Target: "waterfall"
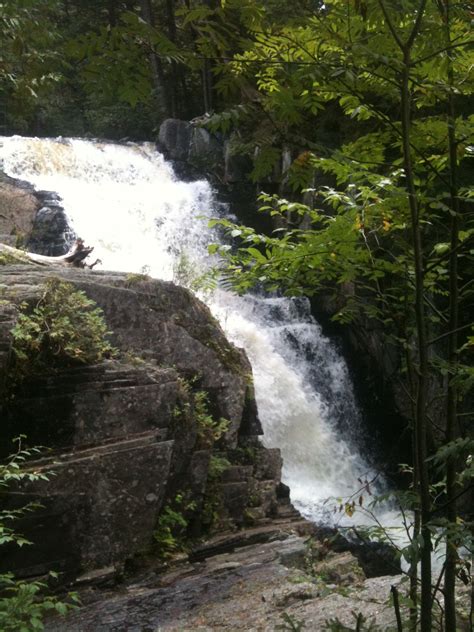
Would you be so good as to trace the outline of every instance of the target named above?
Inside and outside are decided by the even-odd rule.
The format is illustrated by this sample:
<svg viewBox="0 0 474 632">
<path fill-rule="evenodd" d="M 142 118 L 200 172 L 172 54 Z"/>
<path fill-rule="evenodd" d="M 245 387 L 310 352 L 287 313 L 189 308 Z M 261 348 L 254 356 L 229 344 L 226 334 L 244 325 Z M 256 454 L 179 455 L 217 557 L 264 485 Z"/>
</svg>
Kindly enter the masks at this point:
<svg viewBox="0 0 474 632">
<path fill-rule="evenodd" d="M 257 403 L 264 431 L 263 442 L 267 447 L 280 447 L 284 461 L 283 481 L 290 486 L 292 502 L 308 519 L 333 521 L 334 499 L 350 496 L 360 486 L 358 479 L 375 475 L 358 449 L 357 437 L 362 430 L 346 363 L 312 317 L 306 299 L 242 297 L 221 288 L 202 295 L 230 339 L 247 352 L 253 368 Z M 95 246 L 94 254 L 102 260 L 104 268 L 129 272 L 145 272 L 165 280 L 186 280 L 208 269 L 215 261 L 207 252 L 207 244 L 220 240 L 218 232 L 208 227 L 206 219 L 222 213 L 207 181 L 184 183 L 176 178 L 171 167 L 150 143 L 120 145 L 74 139 L 33 139 L 12 137 L 0 139 L 4 169 L 8 175 L 28 181 L 39 189 L 58 192 L 74 230 L 87 244 Z M 361 512 L 356 520 L 364 522 L 365 518 Z"/>
</svg>

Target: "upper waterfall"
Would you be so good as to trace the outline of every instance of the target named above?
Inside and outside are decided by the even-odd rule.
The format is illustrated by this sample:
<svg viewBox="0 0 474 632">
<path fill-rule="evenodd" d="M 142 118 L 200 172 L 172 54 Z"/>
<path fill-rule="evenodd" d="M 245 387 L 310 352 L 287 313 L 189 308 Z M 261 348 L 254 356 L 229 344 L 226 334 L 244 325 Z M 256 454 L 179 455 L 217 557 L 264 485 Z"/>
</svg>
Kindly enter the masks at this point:
<svg viewBox="0 0 474 632">
<path fill-rule="evenodd" d="M 345 362 L 314 320 L 304 299 L 269 298 L 250 296 L 242 297 L 221 288 L 202 296 L 231 340 L 246 350 L 253 368 L 256 396 L 263 428 L 265 446 L 280 447 L 284 461 L 283 479 L 290 486 L 292 501 L 307 518 L 328 520 L 333 504 L 324 505 L 326 498 L 345 497 L 358 490 L 360 478 L 374 474 L 358 449 L 357 436 L 360 432 L 360 416 Z M 12 137 L 1 140 L 4 170 L 11 176 L 29 181 L 37 188 L 57 192 L 77 234 L 95 248 L 94 254 L 102 259 L 104 268 L 132 272 L 146 271 L 153 276 L 166 280 L 178 280 L 184 263 L 192 273 L 205 271 L 214 261 L 207 251 L 207 244 L 220 240 L 218 233 L 207 225 L 206 219 L 220 212 L 211 188 L 206 181 L 186 183 L 177 180 L 171 167 L 150 143 L 121 145 L 74 139 L 33 139 Z"/>
</svg>

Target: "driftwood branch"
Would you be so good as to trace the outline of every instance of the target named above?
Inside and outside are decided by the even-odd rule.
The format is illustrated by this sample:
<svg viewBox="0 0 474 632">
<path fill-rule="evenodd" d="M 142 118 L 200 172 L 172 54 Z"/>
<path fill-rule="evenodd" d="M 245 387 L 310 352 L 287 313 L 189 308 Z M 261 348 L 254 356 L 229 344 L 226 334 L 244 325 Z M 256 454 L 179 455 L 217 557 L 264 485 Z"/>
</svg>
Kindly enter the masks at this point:
<svg viewBox="0 0 474 632">
<path fill-rule="evenodd" d="M 85 268 L 85 267 L 92 268 L 101 261 L 98 258 L 93 264 L 86 264 L 85 261 L 94 248 L 85 246 L 83 239 L 77 239 L 70 251 L 64 255 L 58 256 L 47 256 L 20 250 L 4 244 L 0 244 L 0 252 L 11 257 L 12 259 L 22 263 L 26 262 L 30 262 L 41 265 L 57 265 L 78 267 Z"/>
</svg>

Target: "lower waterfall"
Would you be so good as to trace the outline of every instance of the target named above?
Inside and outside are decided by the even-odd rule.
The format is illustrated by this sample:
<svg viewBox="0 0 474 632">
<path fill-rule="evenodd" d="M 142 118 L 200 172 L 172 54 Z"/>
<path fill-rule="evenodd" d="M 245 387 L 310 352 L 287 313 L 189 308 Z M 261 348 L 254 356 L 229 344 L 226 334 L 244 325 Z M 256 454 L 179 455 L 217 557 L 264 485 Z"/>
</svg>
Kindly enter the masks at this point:
<svg viewBox="0 0 474 632">
<path fill-rule="evenodd" d="M 263 442 L 267 447 L 280 447 L 284 461 L 283 481 L 290 486 L 293 504 L 309 519 L 329 523 L 343 519 L 347 525 L 350 519 L 333 513 L 335 499 L 349 496 L 361 486 L 357 479 L 371 478 L 375 475 L 361 453 L 357 439 L 361 432 L 361 421 L 347 367 L 343 359 L 312 317 L 306 299 L 241 297 L 231 292 L 218 289 L 201 295 L 230 339 L 247 352 L 253 368 L 257 403 L 264 431 Z M 223 213 L 206 181 L 187 183 L 177 180 L 171 167 L 150 143 L 121 145 L 74 139 L 33 139 L 12 137 L 0 139 L 3 167 L 8 175 L 30 182 L 38 189 L 58 192 L 75 233 L 95 247 L 94 254 L 102 260 L 104 268 L 135 273 L 145 272 L 155 277 L 185 283 L 215 263 L 207 251 L 207 244 L 220 240 L 218 232 L 208 227 L 206 219 Z M 369 521 L 359 510 L 353 518 L 359 523 Z M 386 515 L 378 517 L 384 523 L 389 519 Z"/>
</svg>

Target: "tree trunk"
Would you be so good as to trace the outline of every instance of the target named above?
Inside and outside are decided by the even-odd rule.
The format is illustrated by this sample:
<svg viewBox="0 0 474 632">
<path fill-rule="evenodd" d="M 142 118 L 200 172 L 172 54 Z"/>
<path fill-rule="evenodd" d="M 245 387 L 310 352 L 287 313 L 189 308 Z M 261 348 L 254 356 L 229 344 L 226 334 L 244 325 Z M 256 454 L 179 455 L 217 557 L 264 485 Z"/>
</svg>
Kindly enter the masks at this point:
<svg viewBox="0 0 474 632">
<path fill-rule="evenodd" d="M 172 117 L 175 118 L 178 116 L 179 105 L 178 88 L 181 82 L 181 78 L 182 70 L 175 61 L 171 61 L 171 74 L 168 91 L 170 104 L 170 112 Z M 177 32 L 175 18 L 175 11 L 174 0 L 166 0 L 166 8 L 169 39 L 176 44 L 177 40 Z"/>
<path fill-rule="evenodd" d="M 108 14 L 108 21 L 110 26 L 116 26 L 117 22 L 117 13 L 116 0 L 108 0 L 108 6 L 107 4 Z"/>
<path fill-rule="evenodd" d="M 69 0 L 63 0 L 63 4 L 64 12 L 67 22 L 71 21 L 70 20 L 70 7 Z"/>
<path fill-rule="evenodd" d="M 451 88 L 448 98 L 447 113 L 447 124 L 449 151 L 451 216 L 450 233 L 449 285 L 448 360 L 450 370 L 448 374 L 446 443 L 454 441 L 458 435 L 457 428 L 457 403 L 458 395 L 454 377 L 456 373 L 458 361 L 458 337 L 459 317 L 458 256 L 460 208 L 458 194 L 456 123 L 455 116 L 454 94 L 452 88 L 454 79 L 453 74 L 450 26 L 450 9 L 449 0 L 443 0 L 439 5 L 445 28 L 445 42 L 448 49 L 448 83 Z M 457 548 L 456 542 L 448 535 L 446 542 L 445 578 L 444 589 L 445 623 L 446 632 L 456 632 L 455 583 L 456 578 Z M 446 465 L 446 480 L 447 518 L 450 524 L 455 525 L 457 520 L 456 493 L 456 458 L 451 456 Z"/>
<path fill-rule="evenodd" d="M 170 111 L 170 106 L 168 94 L 166 88 L 166 81 L 161 61 L 153 51 L 149 53 L 149 59 L 156 96 L 157 101 L 163 103 L 166 115 L 168 115 Z M 154 17 L 151 2 L 151 0 L 140 0 L 141 13 L 143 20 L 153 27 L 155 26 Z"/>
<path fill-rule="evenodd" d="M 415 185 L 415 174 L 412 161 L 411 148 L 411 129 L 412 125 L 411 104 L 410 73 L 412 67 L 411 52 L 415 41 L 420 31 L 427 0 L 420 0 L 416 10 L 414 23 L 406 40 L 398 33 L 383 0 L 378 0 L 392 38 L 402 53 L 402 68 L 400 80 L 401 114 L 403 166 L 411 220 L 411 237 L 413 249 L 413 256 L 415 295 L 415 330 L 414 341 L 417 364 L 416 368 L 417 376 L 415 387 L 414 443 L 416 451 L 414 465 L 414 482 L 418 482 L 418 491 L 420 503 L 421 596 L 420 600 L 421 622 L 421 632 L 432 632 L 431 561 L 431 534 L 430 529 L 431 507 L 429 472 L 427 460 L 427 440 L 428 430 L 427 399 L 429 380 L 429 366 L 427 328 L 427 317 L 425 303 L 424 270 L 424 259 L 419 202 Z"/>
<path fill-rule="evenodd" d="M 409 576 L 410 580 L 409 591 L 409 595 L 411 603 L 409 612 L 410 628 L 410 632 L 416 632 L 418 621 L 418 560 L 415 558 L 410 561 Z M 410 350 L 407 349 L 406 354 L 407 370 L 410 388 L 411 393 L 415 393 L 416 376 L 411 356 Z M 420 533 L 420 511 L 418 507 L 414 507 L 414 516 L 412 536 L 413 541 L 417 539 Z M 418 448 L 417 445 L 416 434 L 412 428 L 412 461 L 414 465 L 417 461 Z M 418 471 L 415 466 L 413 474 L 413 487 L 415 490 L 419 489 Z M 416 419 L 416 407 L 412 402 L 412 419 Z"/>
<path fill-rule="evenodd" d="M 203 99 L 205 112 L 212 112 L 214 104 L 213 101 L 213 92 L 212 69 L 212 61 L 206 58 L 203 63 L 202 74 L 203 95 Z M 216 4 L 215 0 L 205 0 L 205 4 L 211 9 L 216 9 Z"/>
<path fill-rule="evenodd" d="M 421 632 L 432 632 L 431 596 L 431 535 L 429 525 L 431 514 L 431 504 L 429 486 L 429 478 L 427 462 L 427 427 L 428 423 L 426 411 L 429 368 L 424 291 L 424 271 L 423 250 L 418 202 L 414 180 L 414 173 L 411 155 L 411 97 L 409 83 L 411 60 L 411 46 L 407 45 L 403 51 L 403 67 L 401 93 L 401 117 L 403 136 L 403 158 L 411 221 L 412 242 L 414 255 L 413 262 L 415 270 L 415 310 L 417 358 L 418 362 L 417 371 L 416 414 L 414 422 L 416 453 L 415 471 L 418 479 L 421 510 L 420 514 L 421 556 Z"/>
<path fill-rule="evenodd" d="M 205 59 L 203 64 L 202 73 L 203 96 L 204 110 L 209 113 L 212 111 L 213 107 L 212 82 L 212 77 L 210 64 L 209 60 Z"/>
</svg>

